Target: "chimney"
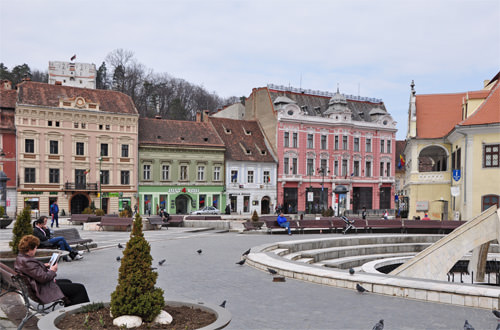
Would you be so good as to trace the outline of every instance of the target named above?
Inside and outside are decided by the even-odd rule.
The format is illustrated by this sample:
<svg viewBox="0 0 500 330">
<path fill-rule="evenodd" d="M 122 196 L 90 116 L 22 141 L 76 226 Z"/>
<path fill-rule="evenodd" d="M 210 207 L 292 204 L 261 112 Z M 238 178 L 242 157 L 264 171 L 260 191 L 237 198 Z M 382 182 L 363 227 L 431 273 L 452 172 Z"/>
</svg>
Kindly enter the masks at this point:
<svg viewBox="0 0 500 330">
<path fill-rule="evenodd" d="M 155 119 L 161 119 L 163 118 L 159 115 L 155 115 Z"/>
<path fill-rule="evenodd" d="M 12 88 L 12 83 L 8 80 L 3 80 L 2 83 L 2 89 L 7 90 L 11 90 Z"/>
<path fill-rule="evenodd" d="M 202 119 L 203 122 L 208 122 L 209 116 L 209 110 L 203 110 L 203 114 Z"/>
<path fill-rule="evenodd" d="M 196 122 L 201 122 L 201 112 L 199 109 L 196 113 Z"/>
</svg>

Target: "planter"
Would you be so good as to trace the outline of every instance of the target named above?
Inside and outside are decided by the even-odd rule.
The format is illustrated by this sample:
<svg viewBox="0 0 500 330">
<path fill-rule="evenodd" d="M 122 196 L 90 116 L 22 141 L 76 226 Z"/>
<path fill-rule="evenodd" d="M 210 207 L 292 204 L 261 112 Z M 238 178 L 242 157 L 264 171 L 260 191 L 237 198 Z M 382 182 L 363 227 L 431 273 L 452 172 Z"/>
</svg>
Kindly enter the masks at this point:
<svg viewBox="0 0 500 330">
<path fill-rule="evenodd" d="M 53 253 L 56 252 L 61 253 L 62 257 L 69 255 L 68 251 L 55 250 L 47 249 L 37 249 L 35 259 L 40 261 L 44 263 L 48 263 Z M 13 255 L 12 251 L 8 250 L 10 251 L 0 251 L 0 262 L 1 262 L 6 265 L 13 269 L 14 269 L 14 263 L 17 256 Z"/>
<path fill-rule="evenodd" d="M 12 223 L 14 219 L 12 218 L 0 218 L 0 229 L 4 229 L 10 225 Z"/>
<path fill-rule="evenodd" d="M 212 313 L 216 315 L 216 321 L 209 325 L 197 330 L 215 330 L 224 328 L 231 322 L 231 316 L 230 312 L 220 306 L 211 304 L 194 302 L 195 301 L 178 301 L 168 300 L 164 302 L 168 306 L 179 307 L 186 306 L 184 307 L 197 308 Z M 59 320 L 63 318 L 67 313 L 71 314 L 78 313 L 82 308 L 82 307 L 92 303 L 81 304 L 62 308 L 41 317 L 37 324 L 39 330 L 51 330 L 58 329 L 57 326 Z M 108 302 L 103 304 L 107 307 L 111 304 Z"/>
</svg>

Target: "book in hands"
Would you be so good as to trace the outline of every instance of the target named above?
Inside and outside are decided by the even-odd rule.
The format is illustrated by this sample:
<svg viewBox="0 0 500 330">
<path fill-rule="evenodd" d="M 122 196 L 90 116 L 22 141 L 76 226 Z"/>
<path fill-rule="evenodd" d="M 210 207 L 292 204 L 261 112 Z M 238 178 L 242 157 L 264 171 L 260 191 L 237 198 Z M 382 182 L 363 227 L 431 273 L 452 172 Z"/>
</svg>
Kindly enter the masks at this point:
<svg viewBox="0 0 500 330">
<path fill-rule="evenodd" d="M 61 255 L 60 253 L 53 253 L 49 262 L 49 268 L 53 266 L 54 264 L 58 263 L 59 259 L 60 259 Z"/>
</svg>

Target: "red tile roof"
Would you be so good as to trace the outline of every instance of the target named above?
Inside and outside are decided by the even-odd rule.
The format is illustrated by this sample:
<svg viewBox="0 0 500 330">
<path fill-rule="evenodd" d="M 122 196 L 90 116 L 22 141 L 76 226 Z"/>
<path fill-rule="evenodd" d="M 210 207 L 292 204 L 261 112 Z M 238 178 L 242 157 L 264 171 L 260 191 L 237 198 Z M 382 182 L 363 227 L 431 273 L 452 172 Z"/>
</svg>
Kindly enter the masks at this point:
<svg viewBox="0 0 500 330">
<path fill-rule="evenodd" d="M 466 93 L 458 93 L 454 94 L 440 94 L 418 95 L 416 97 L 417 138 L 439 138 L 445 136 L 458 123 L 462 120 L 462 103 L 463 99 L 466 95 Z"/>
<path fill-rule="evenodd" d="M 0 107 L 3 108 L 15 108 L 17 96 L 17 90 L 10 90 L 0 89 Z"/>
<path fill-rule="evenodd" d="M 78 97 L 83 97 L 86 101 L 99 104 L 99 111 L 114 113 L 129 114 L 137 115 L 138 112 L 131 98 L 127 95 L 120 92 L 107 90 L 91 89 L 41 83 L 29 81 L 26 81 L 18 85 L 18 104 L 37 105 L 51 107 L 59 107 L 59 101 L 62 99 L 70 99 Z"/>
<path fill-rule="evenodd" d="M 223 148 L 224 144 L 217 134 L 215 130 L 211 124 L 206 122 L 181 121 L 150 118 L 139 118 L 139 145 L 152 145 L 175 146 L 192 146 L 219 147 Z"/>
<path fill-rule="evenodd" d="M 500 123 L 500 84 L 497 84 L 491 91 L 489 95 L 486 99 L 474 113 L 465 120 L 458 125 L 462 125 L 460 126 L 473 125 L 489 124 L 496 123 Z"/>
<path fill-rule="evenodd" d="M 257 121 L 239 120 L 223 118 L 210 117 L 210 121 L 220 137 L 224 142 L 226 146 L 226 158 L 230 160 L 241 161 L 271 162 L 275 161 L 270 151 L 266 146 L 265 139 Z"/>
</svg>

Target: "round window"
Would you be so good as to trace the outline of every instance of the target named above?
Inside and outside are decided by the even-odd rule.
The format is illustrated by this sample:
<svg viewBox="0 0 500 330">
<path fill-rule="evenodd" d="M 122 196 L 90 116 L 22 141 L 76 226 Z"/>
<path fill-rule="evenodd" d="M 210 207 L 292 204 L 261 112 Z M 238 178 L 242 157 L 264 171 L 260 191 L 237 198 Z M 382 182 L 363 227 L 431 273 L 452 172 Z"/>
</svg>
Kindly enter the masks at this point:
<svg viewBox="0 0 500 330">
<path fill-rule="evenodd" d="M 292 116 L 294 113 L 292 110 L 289 110 L 288 113 L 288 115 Z"/>
<path fill-rule="evenodd" d="M 387 125 L 388 121 L 386 120 L 384 120 L 383 123 L 385 125 Z"/>
</svg>

